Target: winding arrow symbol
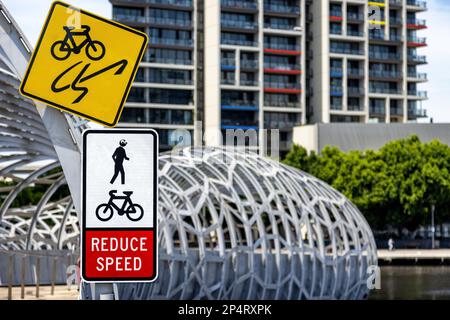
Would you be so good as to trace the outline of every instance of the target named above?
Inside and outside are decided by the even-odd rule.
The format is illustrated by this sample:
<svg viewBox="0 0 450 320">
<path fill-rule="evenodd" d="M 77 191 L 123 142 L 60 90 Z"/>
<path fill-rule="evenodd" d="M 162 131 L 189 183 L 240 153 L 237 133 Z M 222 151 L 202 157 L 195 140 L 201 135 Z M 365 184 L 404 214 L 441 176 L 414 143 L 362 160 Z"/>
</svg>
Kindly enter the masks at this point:
<svg viewBox="0 0 450 320">
<path fill-rule="evenodd" d="M 82 61 L 78 62 L 71 66 L 60 74 L 53 82 L 51 88 L 53 92 L 58 93 L 66 90 L 70 88 L 75 91 L 82 91 L 82 93 L 71 103 L 74 104 L 78 103 L 88 94 L 89 90 L 87 87 L 77 86 L 80 84 L 98 76 L 112 69 L 117 68 L 114 75 L 118 75 L 122 74 L 128 64 L 127 60 L 123 59 L 106 67 L 99 70 L 88 75 L 85 75 L 91 64 L 89 63 L 85 65 L 71 84 L 72 85 L 66 85 L 61 87 L 57 87 L 60 80 L 68 73 L 73 69 L 82 63 Z"/>
</svg>

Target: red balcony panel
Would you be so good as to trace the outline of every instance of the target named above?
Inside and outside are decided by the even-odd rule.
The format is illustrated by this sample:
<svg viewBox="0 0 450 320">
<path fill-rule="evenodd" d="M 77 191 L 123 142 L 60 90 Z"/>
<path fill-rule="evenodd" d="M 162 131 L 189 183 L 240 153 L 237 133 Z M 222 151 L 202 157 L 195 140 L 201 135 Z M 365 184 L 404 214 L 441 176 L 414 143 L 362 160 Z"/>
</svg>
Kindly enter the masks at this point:
<svg viewBox="0 0 450 320">
<path fill-rule="evenodd" d="M 264 49 L 264 53 L 272 54 L 287 55 L 300 55 L 303 53 L 300 51 L 287 50 L 275 49 Z"/>
<path fill-rule="evenodd" d="M 412 42 L 408 42 L 407 45 L 411 47 L 425 47 L 429 45 L 426 43 Z"/>
<path fill-rule="evenodd" d="M 337 22 L 343 21 L 343 17 L 337 16 L 330 16 L 330 21 L 339 21 Z"/>
<path fill-rule="evenodd" d="M 414 29 L 419 30 L 425 29 L 429 28 L 425 25 L 409 24 L 407 24 L 407 28 L 410 29 Z"/>
<path fill-rule="evenodd" d="M 264 92 L 269 93 L 279 93 L 294 94 L 298 94 L 302 93 L 302 90 L 298 89 L 291 89 L 273 88 L 266 88 L 265 87 Z"/>
<path fill-rule="evenodd" d="M 281 74 L 298 75 L 302 73 L 302 71 L 300 70 L 287 70 L 279 69 L 265 68 L 264 71 L 266 73 L 277 74 Z"/>
</svg>

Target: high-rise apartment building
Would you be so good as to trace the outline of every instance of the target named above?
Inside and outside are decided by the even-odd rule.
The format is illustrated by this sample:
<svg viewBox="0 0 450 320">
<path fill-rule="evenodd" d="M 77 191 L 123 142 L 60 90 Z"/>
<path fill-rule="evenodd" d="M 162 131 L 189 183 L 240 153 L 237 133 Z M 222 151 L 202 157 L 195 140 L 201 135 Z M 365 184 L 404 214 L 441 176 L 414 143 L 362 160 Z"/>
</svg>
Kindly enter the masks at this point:
<svg viewBox="0 0 450 320">
<path fill-rule="evenodd" d="M 311 46 L 315 56 L 311 59 L 312 77 L 310 83 L 313 93 L 311 101 L 312 113 L 310 123 L 351 122 L 405 122 L 425 116 L 421 103 L 426 97 L 426 93 L 418 90 L 418 84 L 427 80 L 426 75 L 418 72 L 418 66 L 426 62 L 426 57 L 418 55 L 418 49 L 426 45 L 426 40 L 417 36 L 420 29 L 426 28 L 425 21 L 418 19 L 416 14 L 427 9 L 424 1 L 410 0 L 324 0 L 318 1 L 312 0 L 310 10 L 313 17 L 311 28 L 314 37 Z"/>
<path fill-rule="evenodd" d="M 179 136 L 171 134 L 178 129 L 188 130 L 195 143 L 200 144 L 204 131 L 206 145 L 219 145 L 224 142 L 221 135 L 227 130 L 254 130 L 262 148 L 266 137 L 263 129 L 280 129 L 280 150 L 285 151 L 290 148 L 293 127 L 309 123 L 350 122 L 405 122 L 426 116 L 421 104 L 427 94 L 418 90 L 418 84 L 427 80 L 426 75 L 417 71 L 419 65 L 426 63 L 426 57 L 419 55 L 418 49 L 426 44 L 425 39 L 418 37 L 418 32 L 427 25 L 416 16 L 426 9 L 426 2 L 416 0 L 144 0 L 110 0 L 113 5 L 113 18 L 149 34 L 150 44 L 132 89 L 121 120 L 121 126 L 152 127 L 159 131 L 163 150 L 178 143 Z M 201 121 L 201 126 L 194 128 L 195 120 Z"/>
</svg>

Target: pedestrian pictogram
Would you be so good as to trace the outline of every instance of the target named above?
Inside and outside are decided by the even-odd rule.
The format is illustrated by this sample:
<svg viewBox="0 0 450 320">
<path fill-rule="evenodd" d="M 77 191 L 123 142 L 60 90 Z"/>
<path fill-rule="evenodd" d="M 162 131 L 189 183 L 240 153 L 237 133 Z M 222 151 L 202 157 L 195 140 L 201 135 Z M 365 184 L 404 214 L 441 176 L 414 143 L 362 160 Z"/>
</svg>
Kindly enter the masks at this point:
<svg viewBox="0 0 450 320">
<path fill-rule="evenodd" d="M 156 222 L 157 202 L 157 163 L 158 141 L 156 132 L 152 130 L 86 130 L 83 135 L 82 224 L 82 276 L 85 281 L 151 281 L 156 278 L 157 270 Z"/>
<path fill-rule="evenodd" d="M 140 62 L 147 48 L 148 38 L 146 34 L 126 26 L 74 7 L 56 0 L 52 5 L 26 73 L 21 85 L 20 90 L 23 95 L 63 110 L 107 126 L 115 126 L 118 122 Z"/>
<path fill-rule="evenodd" d="M 130 160 L 127 156 L 124 148 L 126 147 L 127 143 L 125 139 L 121 139 L 119 144 L 121 145 L 115 150 L 115 151 L 112 156 L 113 159 L 115 163 L 114 170 L 114 174 L 110 182 L 112 184 L 114 183 L 116 179 L 120 172 L 121 178 L 121 184 L 125 184 L 125 172 L 123 166 L 123 161 L 126 160 Z"/>
</svg>

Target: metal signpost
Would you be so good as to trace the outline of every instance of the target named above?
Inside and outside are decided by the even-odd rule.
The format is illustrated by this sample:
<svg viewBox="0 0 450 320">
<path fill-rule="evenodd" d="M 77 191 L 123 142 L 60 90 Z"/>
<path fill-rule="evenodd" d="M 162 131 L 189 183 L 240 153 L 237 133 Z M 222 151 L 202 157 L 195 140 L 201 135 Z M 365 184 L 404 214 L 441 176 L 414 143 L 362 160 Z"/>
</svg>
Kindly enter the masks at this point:
<svg viewBox="0 0 450 320">
<path fill-rule="evenodd" d="M 83 135 L 82 196 L 82 225 L 81 266 L 83 279 L 89 282 L 134 281 L 153 281 L 157 274 L 157 248 L 156 244 L 157 202 L 158 139 L 155 130 L 113 130 L 86 130 Z"/>
</svg>

